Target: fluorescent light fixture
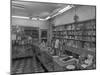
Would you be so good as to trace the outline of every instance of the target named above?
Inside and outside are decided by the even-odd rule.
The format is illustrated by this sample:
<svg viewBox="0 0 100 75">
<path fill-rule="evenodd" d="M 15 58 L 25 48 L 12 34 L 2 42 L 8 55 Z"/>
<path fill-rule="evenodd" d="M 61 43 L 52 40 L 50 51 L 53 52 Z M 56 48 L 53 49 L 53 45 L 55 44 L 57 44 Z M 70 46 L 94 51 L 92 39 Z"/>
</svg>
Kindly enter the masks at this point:
<svg viewBox="0 0 100 75">
<path fill-rule="evenodd" d="M 14 3 L 12 3 L 12 7 L 20 8 L 24 9 L 25 7 L 25 6 L 20 4 Z"/>
<path fill-rule="evenodd" d="M 32 18 L 32 20 L 38 20 L 38 18 Z"/>
<path fill-rule="evenodd" d="M 38 20 L 44 21 L 47 19 L 38 18 L 40 19 Z"/>
<path fill-rule="evenodd" d="M 56 13 L 56 14 L 51 17 L 54 17 L 60 14 L 61 13 Z"/>
<path fill-rule="evenodd" d="M 49 16 L 44 19 L 47 20 L 51 18 L 50 16 Z"/>
<path fill-rule="evenodd" d="M 38 18 L 32 18 L 32 20 L 40 20 L 44 21 L 46 19 Z"/>
<path fill-rule="evenodd" d="M 27 19 L 31 19 L 29 17 L 17 16 L 11 16 L 14 18 L 18 18 Z M 50 17 L 45 18 L 47 19 L 37 18 L 32 18 L 32 20 L 40 20 L 44 21 L 50 18 Z"/>
<path fill-rule="evenodd" d="M 69 5 L 67 6 L 58 12 L 62 13 L 72 8 L 74 6 L 71 5 Z"/>
<path fill-rule="evenodd" d="M 17 16 L 11 16 L 14 18 L 20 18 L 25 19 L 29 19 L 29 17 Z"/>
<path fill-rule="evenodd" d="M 72 8 L 73 7 L 75 6 L 71 5 L 67 5 L 67 6 L 59 11 L 57 11 L 59 12 L 55 14 L 51 17 L 54 17 L 65 12 L 66 11 Z"/>
</svg>

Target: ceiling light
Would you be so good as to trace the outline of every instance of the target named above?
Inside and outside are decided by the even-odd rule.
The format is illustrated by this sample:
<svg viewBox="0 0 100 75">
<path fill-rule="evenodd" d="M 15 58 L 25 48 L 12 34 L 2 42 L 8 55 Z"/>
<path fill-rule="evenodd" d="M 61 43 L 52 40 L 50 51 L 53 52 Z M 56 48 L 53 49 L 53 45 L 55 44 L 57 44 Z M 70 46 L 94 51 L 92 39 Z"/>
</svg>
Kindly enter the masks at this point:
<svg viewBox="0 0 100 75">
<path fill-rule="evenodd" d="M 39 20 L 44 21 L 45 21 L 45 19 L 39 18 Z"/>
<path fill-rule="evenodd" d="M 12 6 L 20 8 L 25 8 L 25 6 L 21 4 L 13 3 L 12 2 Z"/>
<path fill-rule="evenodd" d="M 58 13 L 57 13 L 51 17 L 54 17 L 60 14 Z"/>
<path fill-rule="evenodd" d="M 52 17 L 54 17 L 60 14 L 61 14 L 66 11 L 72 8 L 73 7 L 75 6 L 71 5 L 67 5 L 67 6 L 56 13 L 57 14 L 52 15 Z"/>
<path fill-rule="evenodd" d="M 69 5 L 58 12 L 62 13 L 72 8 L 74 6 L 71 5 Z"/>
<path fill-rule="evenodd" d="M 32 21 L 33 20 L 39 20 L 44 21 L 50 18 L 48 16 L 46 19 L 38 18 L 31 18 Z M 17 16 L 11 16 L 14 18 L 19 18 L 26 19 L 30 19 L 29 17 Z"/>
<path fill-rule="evenodd" d="M 14 18 L 18 18 L 29 19 L 29 17 L 17 16 L 11 16 Z"/>
<path fill-rule="evenodd" d="M 38 20 L 38 18 L 32 18 L 32 20 Z"/>
<path fill-rule="evenodd" d="M 51 18 L 50 16 L 49 16 L 44 19 L 47 20 Z"/>
</svg>

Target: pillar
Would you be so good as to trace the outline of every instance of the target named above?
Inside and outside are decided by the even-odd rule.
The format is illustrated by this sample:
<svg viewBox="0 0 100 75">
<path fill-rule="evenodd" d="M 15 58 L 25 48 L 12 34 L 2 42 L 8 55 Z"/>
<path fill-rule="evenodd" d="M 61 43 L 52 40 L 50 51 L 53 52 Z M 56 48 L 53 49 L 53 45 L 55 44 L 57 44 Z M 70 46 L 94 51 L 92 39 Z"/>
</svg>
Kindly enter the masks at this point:
<svg viewBox="0 0 100 75">
<path fill-rule="evenodd" d="M 47 21 L 48 23 L 48 32 L 47 37 L 48 35 L 48 41 L 47 39 L 48 43 L 48 47 L 49 46 L 51 45 L 51 41 L 53 36 L 53 33 L 51 32 L 53 32 L 54 20 L 55 19 L 51 18 Z"/>
</svg>

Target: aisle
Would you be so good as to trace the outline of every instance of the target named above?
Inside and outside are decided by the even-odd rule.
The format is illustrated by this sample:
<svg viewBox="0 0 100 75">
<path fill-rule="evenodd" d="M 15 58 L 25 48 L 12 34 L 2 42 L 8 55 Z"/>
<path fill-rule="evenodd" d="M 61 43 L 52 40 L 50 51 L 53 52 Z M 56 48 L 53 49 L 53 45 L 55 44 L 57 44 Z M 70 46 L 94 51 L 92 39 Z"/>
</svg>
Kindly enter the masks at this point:
<svg viewBox="0 0 100 75">
<path fill-rule="evenodd" d="M 22 73 L 37 73 L 38 72 L 39 73 L 40 72 L 41 73 L 41 72 L 47 72 L 47 70 L 45 69 L 45 67 L 42 65 L 36 56 L 35 53 L 33 53 L 33 57 L 22 58 L 22 59 L 13 60 L 11 71 L 12 70 L 12 74 L 22 74 Z M 34 52 L 34 51 L 33 51 Z"/>
<path fill-rule="evenodd" d="M 32 58 L 27 58 L 25 59 L 20 59 L 14 60 L 12 67 L 12 74 L 19 73 L 23 73 L 27 70 L 28 72 L 31 68 L 29 67 L 31 67 L 30 63 L 32 60 Z"/>
</svg>

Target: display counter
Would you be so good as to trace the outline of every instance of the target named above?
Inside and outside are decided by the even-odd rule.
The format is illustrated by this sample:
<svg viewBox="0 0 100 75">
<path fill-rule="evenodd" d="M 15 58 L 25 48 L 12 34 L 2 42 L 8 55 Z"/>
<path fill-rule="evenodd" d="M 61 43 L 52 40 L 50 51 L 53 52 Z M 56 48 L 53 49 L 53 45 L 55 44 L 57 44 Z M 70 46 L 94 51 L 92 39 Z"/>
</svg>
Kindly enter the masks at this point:
<svg viewBox="0 0 100 75">
<path fill-rule="evenodd" d="M 78 48 L 70 47 L 66 46 L 64 49 L 68 51 L 72 51 L 70 52 L 75 53 L 79 55 L 84 55 L 82 54 L 88 55 L 89 54 L 95 56 L 96 53 L 94 51 L 90 51 L 82 48 Z"/>
<path fill-rule="evenodd" d="M 66 66 L 71 65 L 76 63 L 77 59 L 73 58 L 68 60 L 68 61 L 65 62 L 61 59 L 68 57 L 66 56 L 62 57 L 56 56 L 51 55 L 48 50 L 47 48 L 41 49 L 38 47 L 37 46 L 38 50 L 37 48 L 36 51 L 37 49 L 36 54 L 41 63 L 46 67 L 49 72 L 52 71 L 50 72 L 54 71 L 58 72 L 56 71 L 62 71 L 66 70 Z"/>
<path fill-rule="evenodd" d="M 58 71 L 63 71 L 63 67 L 59 66 L 55 61 L 54 63 L 54 58 L 52 57 L 53 56 L 48 53 L 48 49 L 38 49 L 40 48 L 36 49 L 37 50 L 36 53 L 37 56 L 40 61 L 45 67 L 49 72 Z"/>
<path fill-rule="evenodd" d="M 62 57 L 60 56 L 55 56 L 51 55 L 49 51 L 48 52 L 48 48 L 40 48 L 39 45 L 36 45 L 37 47 L 36 51 L 35 51 L 38 58 L 42 64 L 46 67 L 49 72 L 52 71 L 50 72 L 55 71 L 66 71 L 64 70 L 68 71 L 67 67 L 68 68 L 70 69 L 69 66 L 71 66 L 76 67 L 72 69 L 77 70 L 78 68 L 78 70 L 82 68 L 79 68 L 83 66 L 78 65 L 79 63 L 79 59 L 69 56 L 71 55 L 66 55 Z M 70 52 L 75 53 L 79 55 L 80 56 L 81 55 L 85 55 L 83 54 L 88 55 L 89 54 L 94 56 L 95 54 L 95 52 L 84 50 L 86 49 L 81 49 L 81 50 L 78 48 L 66 47 L 65 50 L 72 51 Z M 84 66 L 83 68 L 85 69 Z"/>
</svg>

